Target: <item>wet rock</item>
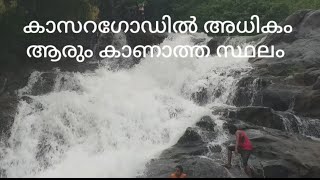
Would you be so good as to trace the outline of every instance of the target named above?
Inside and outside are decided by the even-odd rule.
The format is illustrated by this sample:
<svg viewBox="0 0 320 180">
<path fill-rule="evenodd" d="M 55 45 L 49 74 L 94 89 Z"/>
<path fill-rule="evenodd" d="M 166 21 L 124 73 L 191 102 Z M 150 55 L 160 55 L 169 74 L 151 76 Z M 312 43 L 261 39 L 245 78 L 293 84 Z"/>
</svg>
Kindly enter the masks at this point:
<svg viewBox="0 0 320 180">
<path fill-rule="evenodd" d="M 230 175 L 226 169 L 220 165 L 209 159 L 201 158 L 191 158 L 181 162 L 180 164 L 184 167 L 186 171 L 185 171 L 188 175 L 189 178 L 226 178 L 230 177 Z"/>
<path fill-rule="evenodd" d="M 316 91 L 312 91 L 300 94 L 295 99 L 293 110 L 296 112 L 305 116 L 312 117 L 320 119 L 320 91 L 318 90 L 314 90 Z"/>
<path fill-rule="evenodd" d="M 24 96 L 19 99 L 20 100 L 21 100 L 27 103 L 28 104 L 34 104 L 34 106 L 37 111 L 41 111 L 45 109 L 44 108 L 43 104 L 42 104 L 38 101 L 36 101 L 32 98 L 28 96 Z"/>
<path fill-rule="evenodd" d="M 219 145 L 212 145 L 214 146 L 209 146 L 209 149 L 211 153 L 218 153 L 222 152 L 222 147 Z"/>
<path fill-rule="evenodd" d="M 160 159 L 165 159 L 169 160 L 174 159 L 180 159 L 189 157 L 194 156 L 199 156 L 207 154 L 209 151 L 208 146 L 207 148 L 207 143 L 204 141 L 196 128 L 188 128 L 183 135 L 174 146 L 163 151 L 160 156 Z"/>
<path fill-rule="evenodd" d="M 236 107 L 213 107 L 212 112 L 213 115 L 218 115 L 222 117 L 220 118 L 233 118 L 235 117 L 235 113 L 237 109 Z"/>
<path fill-rule="evenodd" d="M 313 93 L 312 89 L 308 86 L 304 86 L 305 82 L 304 78 L 299 80 L 295 79 L 295 85 L 291 82 L 287 85 L 285 81 L 292 81 L 287 79 L 284 81 L 280 81 L 276 78 L 273 78 L 271 81 L 262 83 L 253 82 L 251 78 L 248 77 L 243 79 L 238 83 L 239 87 L 237 88 L 236 95 L 233 101 L 234 104 L 238 106 L 248 106 L 248 105 L 269 107 L 277 111 L 285 111 L 290 109 L 295 102 L 295 98 L 296 99 L 302 96 L 306 97 L 308 99 L 313 98 L 311 94 Z M 299 111 L 300 115 L 305 115 Z"/>
<path fill-rule="evenodd" d="M 214 39 L 212 39 L 207 43 L 207 47 L 208 46 L 210 50 L 210 54 L 212 55 L 217 53 L 217 49 L 219 46 L 218 41 Z"/>
<path fill-rule="evenodd" d="M 249 76 L 251 77 L 246 77 L 239 81 L 235 96 L 233 100 L 234 105 L 239 106 L 263 106 L 271 108 L 277 111 L 285 111 L 291 108 L 291 106 L 294 102 L 294 98 L 305 91 L 308 87 L 301 86 L 301 83 L 292 83 L 293 80 L 286 79 L 282 78 L 260 76 L 262 77 L 255 77 Z"/>
<path fill-rule="evenodd" d="M 82 92 L 82 88 L 80 84 L 81 84 L 79 79 L 76 78 L 74 74 L 65 73 L 64 72 L 63 77 L 59 78 L 56 79 L 55 86 L 55 91 L 71 91 Z"/>
<path fill-rule="evenodd" d="M 216 125 L 213 120 L 210 116 L 205 116 L 201 118 L 200 121 L 197 122 L 196 125 L 197 126 L 201 128 L 202 130 L 209 131 L 214 131 L 214 129 Z"/>
<path fill-rule="evenodd" d="M 289 177 L 293 178 L 310 177 L 320 177 L 319 169 L 320 167 L 319 154 L 320 143 L 307 138 L 295 135 L 289 135 L 285 133 L 279 131 L 273 130 L 248 130 L 247 133 L 253 143 L 254 149 L 252 158 L 250 160 L 250 164 L 254 167 L 255 177 L 265 177 L 269 178 L 276 177 L 285 178 Z"/>
<path fill-rule="evenodd" d="M 38 96 L 39 95 L 43 95 L 49 93 L 53 91 L 55 85 L 55 81 L 57 76 L 57 73 L 43 73 L 38 79 L 36 83 L 33 86 L 30 95 Z"/>
<path fill-rule="evenodd" d="M 196 130 L 197 129 L 192 128 L 188 128 L 185 132 L 183 136 L 181 137 L 177 143 L 177 145 L 182 146 L 191 146 L 195 144 L 202 144 L 203 142 L 201 137 Z"/>
<path fill-rule="evenodd" d="M 255 101 L 254 105 L 259 105 L 271 108 L 277 111 L 284 111 L 288 110 L 293 102 L 294 98 L 301 93 L 304 89 L 300 87 L 278 84 L 272 84 L 260 92 L 260 101 Z"/>
<path fill-rule="evenodd" d="M 320 77 L 319 77 L 313 86 L 313 90 L 320 90 Z"/>
<path fill-rule="evenodd" d="M 276 177 L 284 178 L 289 177 L 297 178 L 306 177 L 320 177 L 320 142 L 311 139 L 298 134 L 318 136 L 319 132 L 318 126 L 320 114 L 320 99 L 319 86 L 320 61 L 319 57 L 320 41 L 319 35 L 320 31 L 320 11 L 305 10 L 296 13 L 285 20 L 282 25 L 291 24 L 294 30 L 292 34 L 269 34 L 261 44 L 269 46 L 275 45 L 276 49 L 282 49 L 287 53 L 283 59 L 273 58 L 256 58 L 250 60 L 254 68 L 250 74 L 239 82 L 235 97 L 233 101 L 237 108 L 218 108 L 213 110 L 213 114 L 222 116 L 221 119 L 226 121 L 223 127 L 226 131 L 232 126 L 240 127 L 246 131 L 254 146 L 254 150 L 249 162 L 254 171 L 254 177 L 265 177 L 269 178 Z M 200 154 L 198 150 L 187 151 L 187 149 L 203 147 L 207 145 L 207 141 L 203 140 L 202 134 L 197 129 L 189 130 L 179 143 L 171 148 L 170 153 L 163 153 L 158 160 L 154 160 L 151 164 L 153 176 L 148 177 L 168 177 L 176 165 L 181 164 L 189 170 L 189 163 L 196 167 L 197 161 L 193 160 Z M 203 105 L 207 103 L 208 96 L 205 88 L 192 95 L 192 99 L 198 104 Z M 220 154 L 220 148 L 227 144 L 227 142 L 219 146 L 208 146 L 211 152 Z M 216 49 L 219 43 L 213 39 L 209 43 L 211 49 Z M 199 125 L 204 122 L 197 122 L 198 128 L 207 131 L 207 125 Z M 213 166 L 209 168 L 214 171 L 220 166 Z M 192 177 L 194 171 L 187 171 Z M 195 177 L 201 177 L 201 174 L 195 174 Z M 161 169 L 159 174 L 157 169 Z"/>
<path fill-rule="evenodd" d="M 307 70 L 304 74 L 304 78 L 305 86 L 311 86 L 315 84 L 320 76 L 320 69 L 316 68 L 311 68 Z"/>
<path fill-rule="evenodd" d="M 33 100 L 31 97 L 27 96 L 23 96 L 22 95 L 21 100 L 26 102 L 26 103 L 30 104 L 34 101 Z"/>
<path fill-rule="evenodd" d="M 199 45 L 205 42 L 206 40 L 206 38 L 198 38 L 192 37 L 191 40 L 195 45 Z"/>
<path fill-rule="evenodd" d="M 263 78 L 252 76 L 248 76 L 243 78 L 237 83 L 237 89 L 233 100 L 233 104 L 237 106 L 241 106 L 258 105 L 262 105 L 261 99 L 261 95 L 260 91 L 265 88 L 271 84 L 271 82 L 265 78 Z"/>
<path fill-rule="evenodd" d="M 168 159 L 180 159 L 193 156 L 203 156 L 210 152 L 206 144 L 200 144 L 202 145 L 194 146 L 174 146 L 168 149 L 164 150 L 162 154 L 161 153 L 161 158 Z"/>
<path fill-rule="evenodd" d="M 243 121 L 249 123 L 259 126 L 276 129 L 281 130 L 285 130 L 285 129 L 282 118 L 273 110 L 271 108 L 263 107 L 245 107 L 241 108 L 237 108 L 234 113 L 234 117 L 230 117 L 233 118 L 238 119 Z"/>
<path fill-rule="evenodd" d="M 113 38 L 113 34 L 111 33 L 103 33 L 101 34 L 100 34 L 98 39 L 94 50 L 96 53 L 95 52 L 96 59 L 101 60 L 101 56 L 100 58 L 98 51 L 99 53 L 100 51 L 105 49 L 107 45 L 112 45 Z"/>
<path fill-rule="evenodd" d="M 287 42 L 291 42 L 293 41 L 295 36 L 294 36 L 297 32 L 297 30 L 296 30 L 302 23 L 307 14 L 310 13 L 310 10 L 301 10 L 303 11 L 298 11 L 298 12 L 288 17 L 282 24 L 283 25 L 290 25 L 295 29 L 294 33 L 291 34 L 291 36 L 286 35 L 285 33 L 277 34 L 271 34 L 267 36 L 267 37 L 262 44 L 264 44 L 268 46 L 272 45 L 277 44 L 283 41 Z"/>
<path fill-rule="evenodd" d="M 201 88 L 200 90 L 196 92 L 191 95 L 191 99 L 196 103 L 201 106 L 207 104 L 209 98 L 208 97 L 208 92 L 206 88 Z"/>
<path fill-rule="evenodd" d="M 253 125 L 246 123 L 242 121 L 237 120 L 233 120 L 231 121 L 225 122 L 223 125 L 223 129 L 229 132 L 230 134 L 231 130 L 232 130 L 236 128 L 239 129 L 243 130 L 252 129 L 258 129 L 261 127 Z"/>
<path fill-rule="evenodd" d="M 232 126 L 242 127 L 246 131 L 254 146 L 254 150 L 248 164 L 253 168 L 254 176 L 260 178 L 265 177 L 269 178 L 274 177 L 319 177 L 320 158 L 319 154 L 320 142 L 301 136 L 261 126 L 275 126 L 267 124 L 273 122 L 272 116 L 281 116 L 270 108 L 258 107 L 249 107 L 247 108 L 218 108 L 214 110 L 215 114 L 225 115 L 228 119 L 225 124 L 224 128 L 227 129 Z M 189 128 L 176 145 L 164 151 L 159 158 L 151 161 L 146 165 L 145 177 L 161 177 L 166 178 L 173 172 L 176 165 L 182 165 L 189 177 L 245 177 L 242 169 L 240 169 L 241 165 L 240 161 L 234 161 L 234 166 L 231 170 L 227 170 L 216 162 L 223 163 L 218 157 L 222 151 L 222 147 L 231 143 L 231 140 L 220 145 L 213 146 L 202 140 L 199 129 L 195 128 Z M 207 154 L 208 151 L 214 154 L 211 157 L 216 160 L 203 158 L 199 158 L 199 156 Z M 238 119 L 244 119 L 247 121 L 242 121 Z M 257 126 L 250 124 L 259 124 Z M 253 121 L 258 118 L 257 122 Z"/>
<path fill-rule="evenodd" d="M 254 129 L 247 129 L 245 130 L 253 145 L 254 149 L 249 160 L 249 165 L 251 166 L 254 173 L 254 177 L 259 178 L 293 178 L 312 177 L 310 178 L 320 177 L 319 171 L 320 165 L 319 157 L 320 158 L 318 149 L 320 146 L 320 142 L 298 135 L 291 134 L 277 130 L 266 128 L 257 127 Z M 242 166 L 240 161 L 234 160 L 233 164 L 235 169 L 238 166 Z"/>
<path fill-rule="evenodd" d="M 159 157 L 159 158 L 152 160 L 146 165 L 146 169 L 143 177 L 152 178 L 165 178 L 169 177 L 174 170 L 177 165 L 182 165 L 186 174 L 188 175 L 188 178 L 210 178 L 228 178 L 232 176 L 226 169 L 216 162 L 211 159 L 202 157 L 210 152 L 213 153 L 219 153 L 222 151 L 222 147 L 219 145 L 214 146 L 210 146 L 203 138 L 201 133 L 211 131 L 211 127 L 215 125 L 210 116 L 203 116 L 199 121 L 197 127 L 192 128 L 188 128 L 184 134 L 174 146 L 163 151 Z"/>
<path fill-rule="evenodd" d="M 252 105 L 269 107 L 277 111 L 283 111 L 290 110 L 294 104 L 294 109 L 297 114 L 304 116 L 319 118 L 319 113 L 315 112 L 319 109 L 317 93 L 313 91 L 318 89 L 318 80 L 320 73 L 320 61 L 319 56 L 320 42 L 320 38 L 318 35 L 320 32 L 320 26 L 317 18 L 320 16 L 320 10 L 304 10 L 296 13 L 286 19 L 281 25 L 293 25 L 293 32 L 290 34 L 269 34 L 261 44 L 269 46 L 274 45 L 276 49 L 282 49 L 286 52 L 286 56 L 280 59 L 276 58 L 257 58 L 249 60 L 255 68 L 249 75 L 270 80 L 271 84 L 265 87 L 259 89 L 253 94 L 257 97 Z M 248 102 L 245 102 L 245 96 L 250 97 L 251 94 L 245 94 L 246 87 L 240 86 L 240 93 L 235 102 L 236 105 L 248 105 Z"/>
<path fill-rule="evenodd" d="M 317 137 L 315 138 L 320 138 L 320 121 L 319 119 L 315 119 L 311 118 L 301 117 L 300 120 L 301 118 L 303 125 L 302 123 L 302 128 L 299 129 L 300 132 L 301 130 L 301 134 L 308 136 Z"/>
<path fill-rule="evenodd" d="M 220 45 L 223 45 L 227 38 L 225 37 L 220 36 L 222 37 L 217 36 L 219 37 L 215 37 L 210 40 L 207 44 L 207 46 L 208 46 L 210 50 L 210 54 L 213 55 L 217 53 L 217 50 Z"/>
<path fill-rule="evenodd" d="M 266 110 L 260 109 L 262 107 L 257 107 L 257 108 L 261 110 L 256 111 L 258 112 L 262 110 L 266 112 L 262 113 L 260 119 L 265 123 L 256 123 L 253 119 L 259 119 L 259 117 L 255 117 L 255 115 L 251 114 L 251 110 L 239 116 L 238 113 L 239 109 L 246 109 L 244 108 L 222 108 L 218 110 L 214 110 L 212 113 L 216 115 L 221 115 L 226 122 L 222 125 L 224 129 L 229 131 L 235 127 L 243 130 L 250 129 L 258 129 L 262 127 L 272 128 L 282 130 L 286 132 L 305 135 L 306 136 L 312 136 L 320 139 L 320 120 L 318 119 L 310 118 L 296 115 L 292 112 L 288 111 L 283 112 L 281 111 L 274 111 L 268 108 L 264 108 Z M 267 125 L 266 126 L 267 122 L 272 123 L 276 119 L 276 124 L 271 125 Z M 277 128 L 278 123 L 281 129 Z M 255 109 L 256 107 L 247 107 L 250 108 Z M 263 116 L 267 116 L 264 119 Z"/>
<path fill-rule="evenodd" d="M 178 164 L 177 159 L 176 162 L 172 159 L 153 159 L 155 160 L 151 160 L 146 166 L 146 168 L 143 175 L 138 178 L 169 178 L 171 174 L 175 171 L 175 168 Z"/>
<path fill-rule="evenodd" d="M 162 159 L 158 160 L 155 160 L 151 162 L 147 165 L 147 169 L 144 176 L 150 178 L 167 178 L 174 172 L 176 165 L 180 165 L 184 168 L 184 172 L 186 173 L 188 178 L 230 178 L 231 176 L 229 172 L 223 167 L 220 165 L 209 159 L 198 157 L 191 157 L 189 158 L 182 159 L 176 160 L 166 160 Z"/>
</svg>

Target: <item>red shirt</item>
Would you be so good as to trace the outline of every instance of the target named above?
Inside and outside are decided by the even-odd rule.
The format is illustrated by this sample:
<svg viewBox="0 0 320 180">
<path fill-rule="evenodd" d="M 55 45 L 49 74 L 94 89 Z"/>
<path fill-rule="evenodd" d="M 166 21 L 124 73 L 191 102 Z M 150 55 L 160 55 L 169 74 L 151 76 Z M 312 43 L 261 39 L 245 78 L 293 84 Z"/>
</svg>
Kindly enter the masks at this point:
<svg viewBox="0 0 320 180">
<path fill-rule="evenodd" d="M 251 142 L 247 135 L 244 131 L 239 131 L 239 140 L 238 145 L 240 149 L 249 151 L 253 150 L 253 147 Z"/>
</svg>

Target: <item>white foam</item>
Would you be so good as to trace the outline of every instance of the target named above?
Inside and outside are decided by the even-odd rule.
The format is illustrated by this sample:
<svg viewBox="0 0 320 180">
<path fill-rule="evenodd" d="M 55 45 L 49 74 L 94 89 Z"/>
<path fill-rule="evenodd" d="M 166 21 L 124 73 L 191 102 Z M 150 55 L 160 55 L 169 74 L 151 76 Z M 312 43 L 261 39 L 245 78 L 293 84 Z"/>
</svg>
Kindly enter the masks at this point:
<svg viewBox="0 0 320 180">
<path fill-rule="evenodd" d="M 225 72 L 227 73 L 233 69 L 250 69 L 246 59 L 223 58 L 212 57 L 199 60 L 193 58 L 181 59 L 177 58 L 167 59 L 146 58 L 138 65 L 132 69 L 113 72 L 103 67 L 92 73 L 76 73 L 70 76 L 81 90 L 74 92 L 72 87 L 61 87 L 61 83 L 52 93 L 34 97 L 35 101 L 32 105 L 22 101 L 19 106 L 19 111 L 15 119 L 11 136 L 9 140 L 10 147 L 4 151 L 8 152 L 0 163 L 0 167 L 6 170 L 8 177 L 134 177 L 143 171 L 146 163 L 151 159 L 157 157 L 161 151 L 175 144 L 186 128 L 193 125 L 202 116 L 210 113 L 210 108 L 198 106 L 190 100 L 191 94 L 201 87 L 206 86 L 213 91 L 216 86 L 224 87 L 221 98 L 214 99 L 209 103 L 225 104 L 228 100 L 228 94 L 232 93 L 236 79 L 232 77 L 220 76 L 219 73 Z M 182 45 L 191 44 L 191 35 L 172 35 L 163 43 L 167 45 Z M 75 86 L 72 82 L 64 86 Z"/>
</svg>

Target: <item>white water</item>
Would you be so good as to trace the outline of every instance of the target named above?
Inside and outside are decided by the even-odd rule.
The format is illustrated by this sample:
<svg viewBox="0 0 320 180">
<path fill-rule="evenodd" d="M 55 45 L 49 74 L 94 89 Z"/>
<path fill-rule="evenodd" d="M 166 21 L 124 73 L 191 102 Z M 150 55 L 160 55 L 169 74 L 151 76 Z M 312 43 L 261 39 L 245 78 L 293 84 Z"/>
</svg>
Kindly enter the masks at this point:
<svg viewBox="0 0 320 180">
<path fill-rule="evenodd" d="M 12 134 L 9 140 L 9 147 L 2 149 L 3 158 L 0 162 L 0 167 L 6 171 L 8 177 L 135 177 L 144 170 L 146 164 L 149 160 L 158 156 L 161 151 L 175 144 L 187 127 L 192 126 L 204 115 L 210 115 L 210 105 L 221 105 L 226 105 L 234 90 L 235 84 L 242 74 L 251 69 L 246 59 L 224 58 L 211 57 L 206 59 L 197 59 L 193 58 L 185 59 L 174 58 L 170 59 L 147 58 L 134 68 L 115 72 L 109 71 L 107 67 L 103 67 L 92 73 L 68 73 L 59 75 L 53 92 L 45 95 L 32 97 L 35 101 L 30 104 L 24 101 L 20 101 L 19 110 L 12 129 Z M 192 93 L 202 87 L 208 88 L 208 93 L 214 93 L 218 88 L 222 91 L 220 97 L 209 99 L 211 104 L 205 107 L 197 106 L 190 98 Z M 162 44 L 173 45 L 191 45 L 191 35 L 172 35 Z M 27 94 L 41 73 L 34 73 L 27 87 L 20 91 L 21 95 Z M 60 81 L 61 76 L 65 76 L 69 81 L 62 86 Z M 237 77 L 228 76 L 235 70 L 242 71 Z M 218 140 L 223 141 L 224 137 Z"/>
</svg>

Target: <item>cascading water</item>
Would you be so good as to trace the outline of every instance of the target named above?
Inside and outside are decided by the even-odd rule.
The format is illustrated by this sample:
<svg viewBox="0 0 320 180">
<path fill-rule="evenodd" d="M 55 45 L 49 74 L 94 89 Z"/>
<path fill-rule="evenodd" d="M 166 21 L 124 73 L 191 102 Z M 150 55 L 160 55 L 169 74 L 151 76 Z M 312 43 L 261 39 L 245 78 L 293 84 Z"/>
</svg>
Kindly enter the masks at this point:
<svg viewBox="0 0 320 180">
<path fill-rule="evenodd" d="M 280 116 L 283 121 L 284 126 L 286 131 L 292 133 L 296 133 L 313 138 L 319 140 L 320 136 L 320 124 L 318 119 L 314 119 L 305 117 L 300 117 L 296 115 L 291 112 L 278 112 L 276 113 Z"/>
<path fill-rule="evenodd" d="M 145 165 L 149 160 L 158 156 L 161 151 L 175 144 L 187 127 L 191 126 L 204 115 L 211 115 L 211 106 L 231 106 L 230 102 L 238 80 L 251 69 L 247 59 L 235 58 L 219 58 L 214 56 L 205 59 L 187 58 L 146 58 L 138 65 L 128 70 L 110 71 L 108 67 L 101 67 L 94 72 L 86 73 L 66 73 L 58 72 L 52 92 L 42 95 L 34 96 L 30 95 L 33 87 L 41 76 L 40 72 L 34 72 L 29 81 L 29 85 L 20 91 L 20 96 L 28 96 L 32 101 L 21 100 L 7 145 L 1 148 L 2 157 L 0 164 L 1 169 L 5 171 L 7 177 L 134 177 L 143 172 Z M 181 45 L 192 45 L 192 39 L 200 35 L 181 35 L 175 34 L 168 37 L 163 44 L 172 46 Z M 197 93 L 200 89 L 205 89 L 210 99 L 205 106 L 198 106 L 192 99 L 192 94 Z M 221 143 L 227 138 L 222 135 L 212 143 Z M 222 122 L 217 122 L 218 128 L 222 128 Z"/>
</svg>

